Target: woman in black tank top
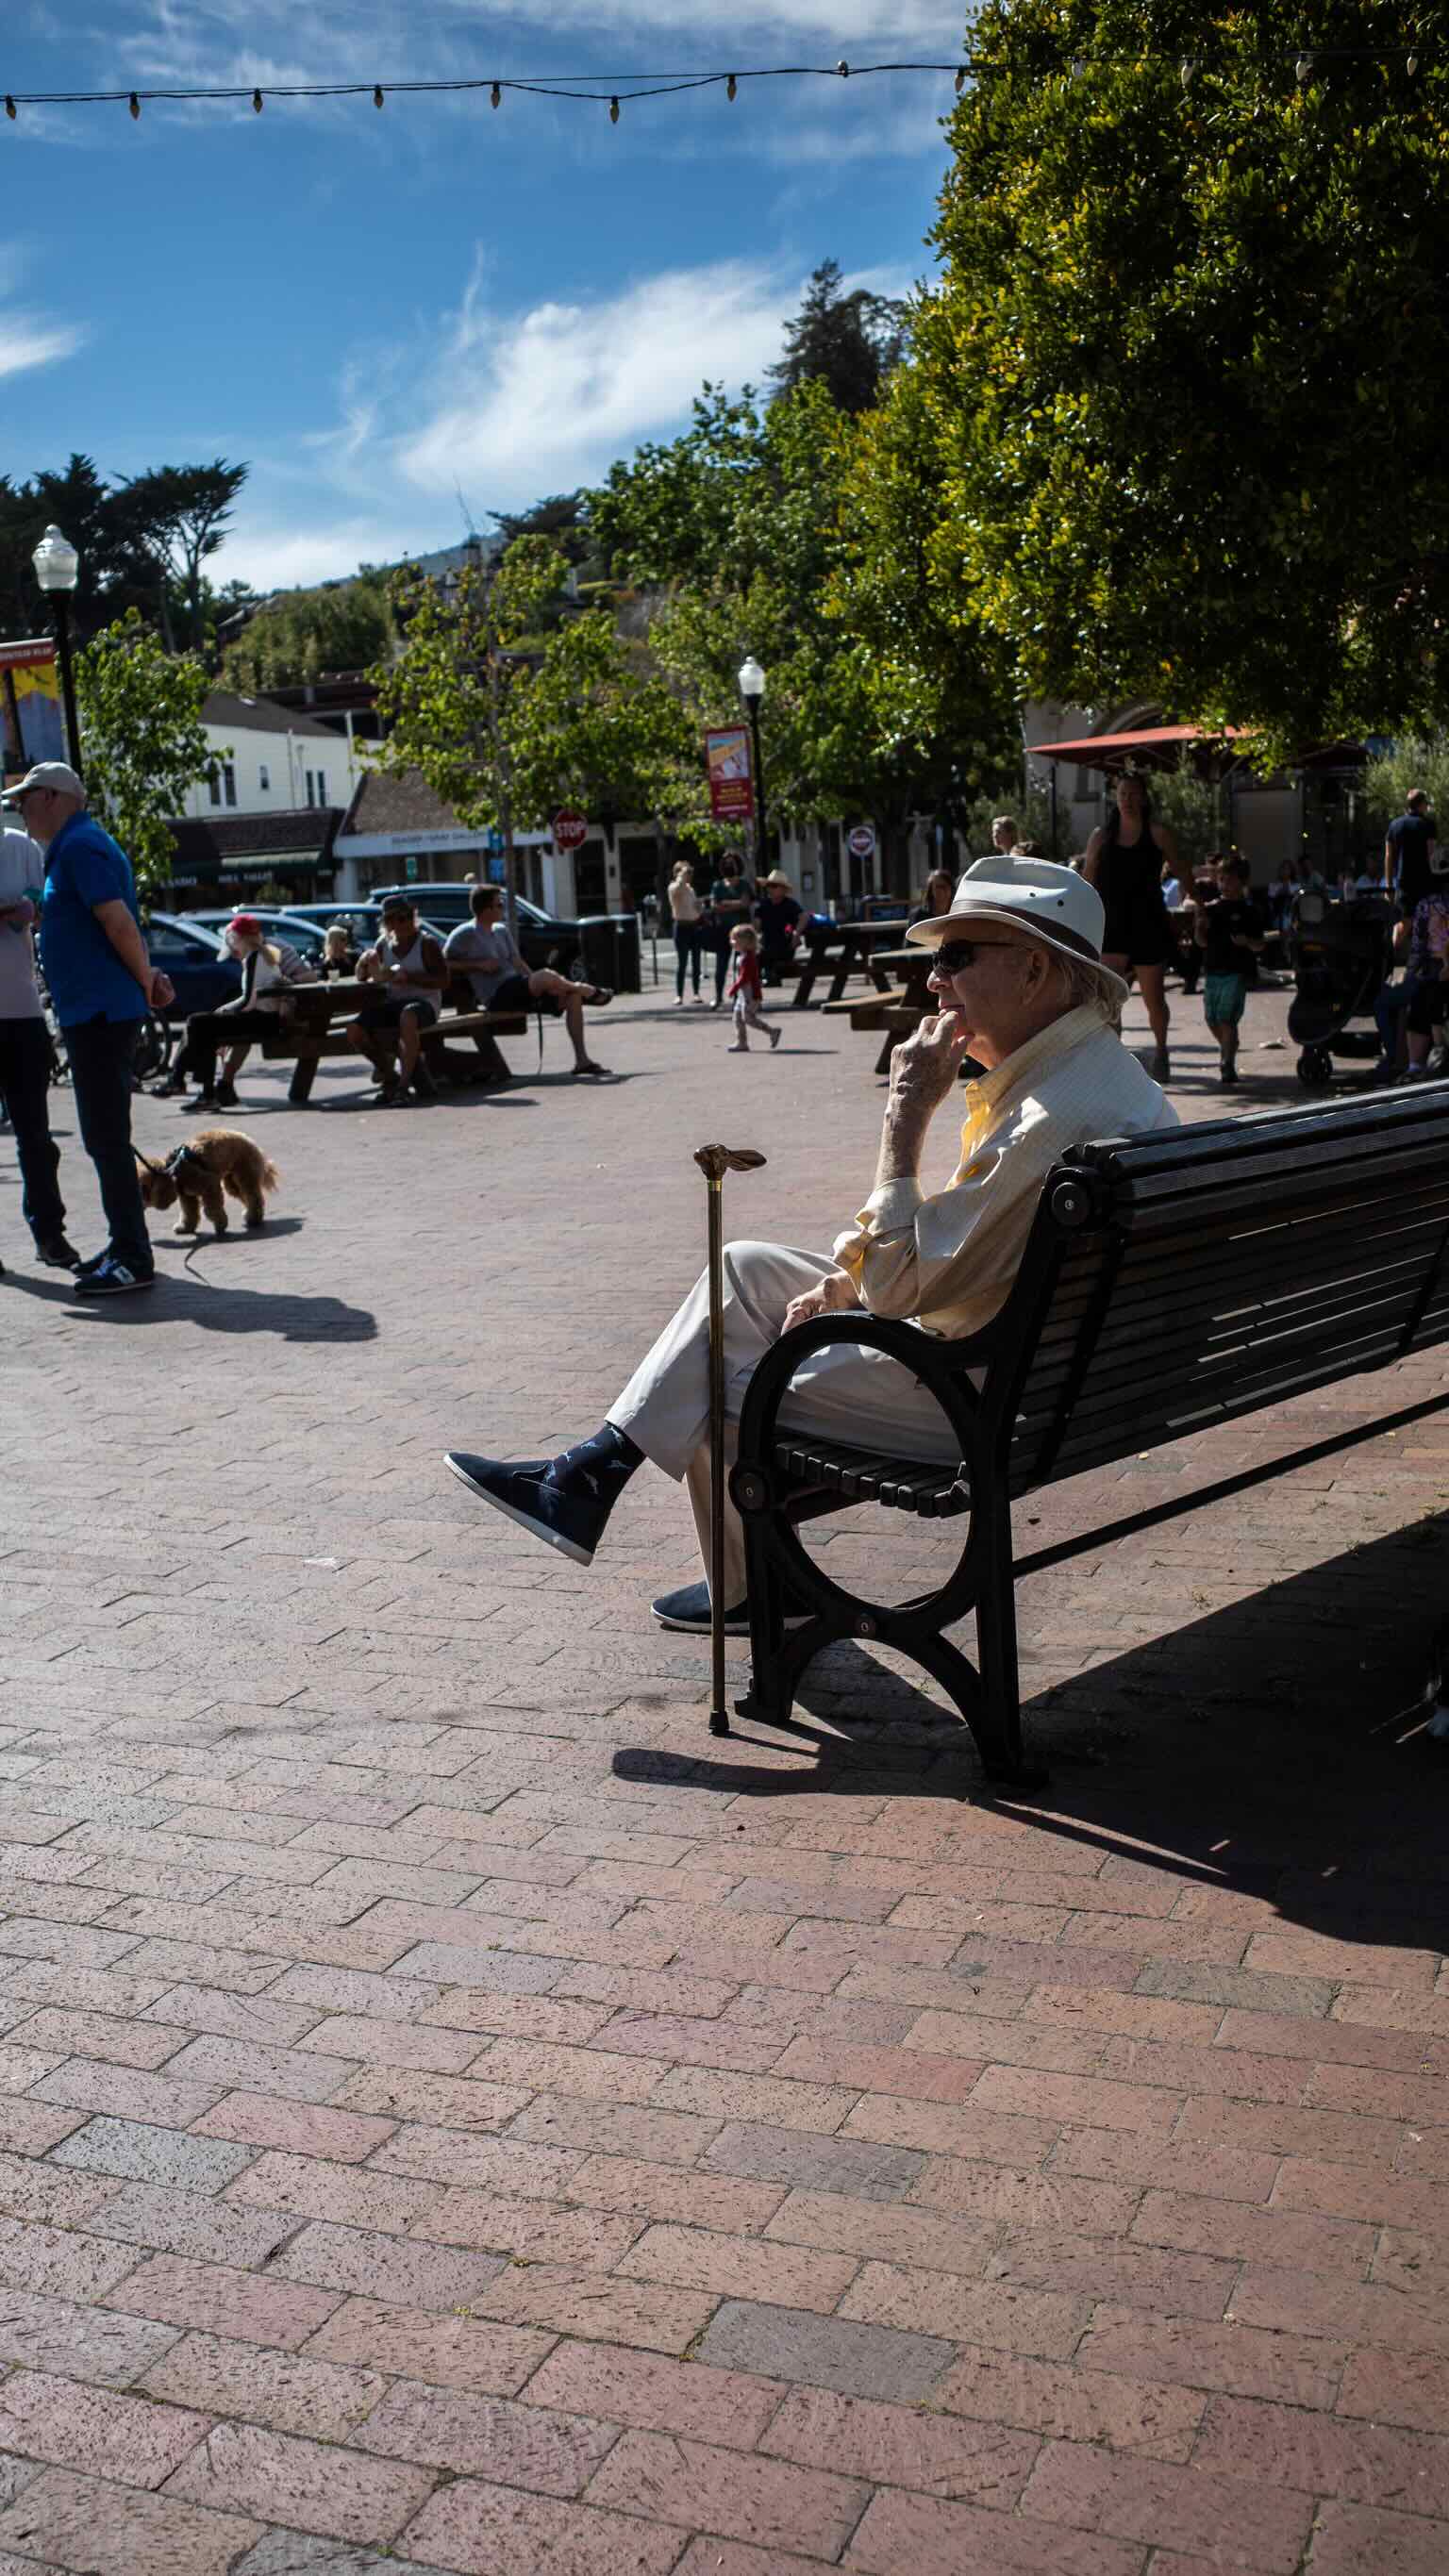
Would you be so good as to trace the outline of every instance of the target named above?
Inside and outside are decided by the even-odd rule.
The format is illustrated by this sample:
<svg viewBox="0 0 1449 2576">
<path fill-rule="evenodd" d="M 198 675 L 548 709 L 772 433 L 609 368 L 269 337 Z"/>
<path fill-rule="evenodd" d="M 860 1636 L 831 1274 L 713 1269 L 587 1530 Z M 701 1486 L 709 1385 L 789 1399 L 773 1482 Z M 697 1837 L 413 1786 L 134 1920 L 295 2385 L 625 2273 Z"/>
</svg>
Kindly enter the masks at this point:
<svg viewBox="0 0 1449 2576">
<path fill-rule="evenodd" d="M 1081 871 L 1102 896 L 1106 914 L 1102 962 L 1129 981 L 1138 980 L 1156 1048 L 1150 1071 L 1159 1082 L 1168 1080 L 1170 1072 L 1168 1048 L 1169 1013 L 1165 992 L 1165 964 L 1177 954 L 1177 939 L 1163 896 L 1164 862 L 1169 873 L 1177 874 L 1177 846 L 1171 830 L 1153 821 L 1145 780 L 1130 771 L 1116 779 L 1113 808 L 1105 825 L 1091 834 Z"/>
</svg>

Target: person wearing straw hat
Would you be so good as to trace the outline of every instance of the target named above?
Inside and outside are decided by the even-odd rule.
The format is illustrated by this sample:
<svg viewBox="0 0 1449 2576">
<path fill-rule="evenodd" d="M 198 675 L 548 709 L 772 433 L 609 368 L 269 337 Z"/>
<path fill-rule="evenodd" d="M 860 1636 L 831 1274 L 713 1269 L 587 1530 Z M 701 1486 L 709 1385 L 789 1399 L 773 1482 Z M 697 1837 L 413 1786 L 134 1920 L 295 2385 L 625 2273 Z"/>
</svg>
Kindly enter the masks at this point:
<svg viewBox="0 0 1449 2576">
<path fill-rule="evenodd" d="M 1100 962 L 1105 911 L 1098 892 L 1071 870 L 1043 860 L 995 853 L 966 870 L 946 911 L 910 926 L 907 939 L 936 952 L 929 983 L 939 1006 L 894 1053 L 874 1188 L 828 1257 L 768 1243 L 733 1243 L 723 1253 L 726 1411 L 733 1424 L 757 1360 L 790 1325 L 858 1307 L 954 1339 L 984 1328 L 1003 1304 L 1017 1273 L 1045 1177 L 1057 1161 L 1091 1139 L 1176 1126 L 1176 1111 L 1115 1030 L 1126 986 Z M 672 1317 L 596 1432 L 554 1458 L 521 1464 L 453 1451 L 446 1464 L 476 1497 L 578 1563 L 590 1563 L 623 1487 L 646 1458 L 688 1487 L 705 1567 L 709 1565 L 708 1274 Z M 929 1461 L 956 1458 L 959 1446 L 931 1396 L 887 1355 L 846 1342 L 805 1357 L 780 1420 L 787 1427 Z M 951 1097 L 968 1053 L 984 1070 L 968 1087 L 959 1161 L 947 1185 L 928 1193 L 919 1176 L 931 1120 Z M 725 1625 L 734 1634 L 747 1628 L 742 1529 L 727 1505 L 724 1558 Z M 662 1626 L 704 1633 L 711 1623 L 708 1584 L 701 1581 L 653 1602 Z"/>
</svg>

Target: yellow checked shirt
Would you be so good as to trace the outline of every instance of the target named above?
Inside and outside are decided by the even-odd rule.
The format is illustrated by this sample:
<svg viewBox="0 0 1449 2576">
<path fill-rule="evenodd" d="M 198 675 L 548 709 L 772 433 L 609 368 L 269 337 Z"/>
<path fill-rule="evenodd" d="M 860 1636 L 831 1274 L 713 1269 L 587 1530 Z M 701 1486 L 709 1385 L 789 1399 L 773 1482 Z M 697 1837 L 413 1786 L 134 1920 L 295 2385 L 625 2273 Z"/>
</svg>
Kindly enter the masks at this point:
<svg viewBox="0 0 1449 2576">
<path fill-rule="evenodd" d="M 1177 1114 L 1157 1084 L 1091 1009 L 1079 1008 L 1061 1018 L 967 1088 L 961 1160 L 946 1190 L 927 1198 L 918 1180 L 897 1180 L 878 1188 L 834 1248 L 835 1262 L 853 1280 L 862 1305 L 883 1318 L 916 1319 L 939 1334 L 958 1339 L 983 1328 L 996 1315 L 1014 1282 L 1047 1173 L 1062 1156 L 1089 1141 L 1177 1126 Z"/>
</svg>

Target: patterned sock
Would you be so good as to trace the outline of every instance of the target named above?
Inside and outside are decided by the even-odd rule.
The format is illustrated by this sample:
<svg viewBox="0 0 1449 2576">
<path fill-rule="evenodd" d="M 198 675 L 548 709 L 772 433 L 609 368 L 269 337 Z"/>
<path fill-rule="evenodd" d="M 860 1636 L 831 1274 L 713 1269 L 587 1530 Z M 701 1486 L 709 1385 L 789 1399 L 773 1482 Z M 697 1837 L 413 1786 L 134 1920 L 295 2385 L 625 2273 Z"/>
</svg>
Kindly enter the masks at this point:
<svg viewBox="0 0 1449 2576">
<path fill-rule="evenodd" d="M 574 1498 L 610 1509 L 644 1459 L 644 1453 L 618 1428 L 608 1421 L 591 1437 L 553 1458 L 545 1481 Z"/>
</svg>

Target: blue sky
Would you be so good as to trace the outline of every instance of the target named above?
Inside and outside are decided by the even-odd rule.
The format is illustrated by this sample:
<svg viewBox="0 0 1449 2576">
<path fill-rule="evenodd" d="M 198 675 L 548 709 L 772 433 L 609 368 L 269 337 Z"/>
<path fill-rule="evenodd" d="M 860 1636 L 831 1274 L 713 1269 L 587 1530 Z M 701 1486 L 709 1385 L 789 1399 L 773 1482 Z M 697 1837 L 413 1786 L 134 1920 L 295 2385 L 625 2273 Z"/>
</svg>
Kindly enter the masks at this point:
<svg viewBox="0 0 1449 2576">
<path fill-rule="evenodd" d="M 110 474 L 221 455 L 250 461 L 253 475 L 217 573 L 269 586 L 316 579 L 457 539 L 472 520 L 596 476 L 612 458 L 679 425 L 701 380 L 759 381 L 812 267 L 834 255 L 850 279 L 898 293 L 924 273 L 952 86 L 945 76 L 805 84 L 781 81 L 626 107 L 614 128 L 605 107 L 530 98 L 398 98 L 265 107 L 148 105 L 134 124 L 123 106 L 27 108 L 0 128 L 0 469 L 18 477 L 82 449 Z M 14 91 L 244 82 L 657 72 L 958 53 L 965 10 L 936 0 L 791 0 L 756 9 L 689 0 L 308 0 L 11 0 L 0 45 L 0 88 Z"/>
</svg>

